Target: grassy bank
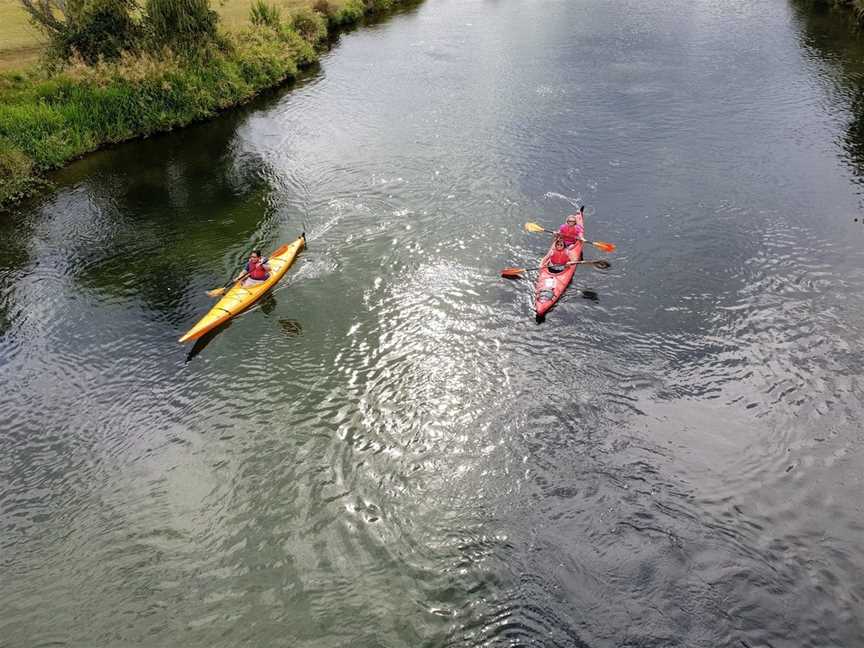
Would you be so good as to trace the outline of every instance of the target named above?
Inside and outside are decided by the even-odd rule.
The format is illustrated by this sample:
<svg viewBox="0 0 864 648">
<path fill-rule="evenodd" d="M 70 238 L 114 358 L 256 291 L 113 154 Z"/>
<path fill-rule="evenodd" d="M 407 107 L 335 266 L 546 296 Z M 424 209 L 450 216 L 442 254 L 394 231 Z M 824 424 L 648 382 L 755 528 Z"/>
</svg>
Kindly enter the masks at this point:
<svg viewBox="0 0 864 648">
<path fill-rule="evenodd" d="M 317 61 L 317 49 L 327 37 L 327 32 L 358 22 L 365 14 L 392 8 L 400 0 L 347 0 L 316 4 L 324 13 L 306 12 L 273 25 L 247 26 L 220 34 L 219 42 L 196 51 L 193 57 L 170 52 L 124 54 L 118 61 L 88 65 L 78 61 L 50 74 L 38 70 L 0 75 L 0 207 L 7 206 L 44 183 L 41 174 L 105 145 L 180 127 L 211 116 L 224 109 L 248 101 L 258 93 L 294 78 L 300 69 Z"/>
</svg>

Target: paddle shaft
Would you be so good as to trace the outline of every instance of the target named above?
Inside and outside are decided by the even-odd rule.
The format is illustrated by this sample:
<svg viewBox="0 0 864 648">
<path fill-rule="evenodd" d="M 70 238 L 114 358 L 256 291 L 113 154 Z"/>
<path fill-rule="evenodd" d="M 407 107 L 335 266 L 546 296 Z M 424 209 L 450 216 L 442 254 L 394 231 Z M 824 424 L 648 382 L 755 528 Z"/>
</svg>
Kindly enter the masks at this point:
<svg viewBox="0 0 864 648">
<path fill-rule="evenodd" d="M 208 291 L 208 294 L 213 293 L 213 296 L 217 296 L 225 291 L 231 285 L 242 281 L 249 275 L 248 271 L 244 269 L 238 277 L 230 279 L 219 288 Z M 262 257 L 262 261 L 266 264 L 270 259 L 267 257 Z M 232 272 L 232 278 L 236 271 L 236 270 Z"/>
<path fill-rule="evenodd" d="M 572 261 L 562 265 L 566 266 L 577 265 L 581 264 L 594 265 L 598 262 L 594 261 L 587 261 L 584 260 L 580 261 Z M 531 268 L 517 269 L 523 272 L 538 271 L 548 266 L 539 266 L 537 267 Z"/>
<path fill-rule="evenodd" d="M 610 243 L 599 241 L 591 241 L 584 239 L 580 239 L 589 244 L 605 252 L 613 252 L 616 246 Z M 525 223 L 525 229 L 531 232 L 540 232 L 557 235 L 560 233 L 549 230 L 533 222 Z"/>
<path fill-rule="evenodd" d="M 500 275 L 506 278 L 516 278 L 521 277 L 522 274 L 531 271 L 538 271 L 549 265 L 545 266 L 541 266 L 533 268 L 520 268 L 512 267 L 503 269 Z M 603 260 L 592 260 L 588 261 L 583 260 L 579 261 L 575 261 L 567 262 L 564 266 L 576 265 L 581 264 L 587 265 L 596 269 L 606 270 L 610 267 L 609 263 Z"/>
<path fill-rule="evenodd" d="M 559 232 L 542 228 L 542 232 L 547 233 L 553 235 L 557 235 L 560 233 Z M 588 239 L 579 239 L 585 243 L 588 243 L 592 245 L 597 245 L 597 242 L 586 240 Z"/>
<path fill-rule="evenodd" d="M 240 276 L 236 279 L 233 278 L 236 271 L 235 269 L 231 274 L 231 278 L 224 284 L 221 287 L 213 289 L 207 291 L 208 296 L 215 297 L 222 295 L 231 285 L 245 278 L 245 276 L 248 274 L 244 269 Z"/>
<path fill-rule="evenodd" d="M 212 297 L 220 296 L 232 284 L 242 281 L 250 274 L 244 269 L 236 279 L 229 279 L 222 287 L 207 291 L 207 294 Z M 262 264 L 267 264 L 271 258 L 284 253 L 289 248 L 289 243 L 281 246 L 268 257 L 260 257 Z M 300 237 L 303 242 L 301 249 L 305 246 L 305 229 Z M 232 271 L 232 278 L 235 271 Z M 243 267 L 245 268 L 245 263 Z"/>
</svg>

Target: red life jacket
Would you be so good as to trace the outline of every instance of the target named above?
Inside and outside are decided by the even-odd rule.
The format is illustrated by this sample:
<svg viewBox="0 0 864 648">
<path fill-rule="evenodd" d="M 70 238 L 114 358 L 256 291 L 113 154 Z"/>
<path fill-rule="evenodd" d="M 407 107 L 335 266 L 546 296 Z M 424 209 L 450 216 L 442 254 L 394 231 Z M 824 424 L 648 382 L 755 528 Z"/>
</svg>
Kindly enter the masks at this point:
<svg viewBox="0 0 864 648">
<path fill-rule="evenodd" d="M 558 250 L 554 250 L 549 259 L 549 265 L 563 266 L 571 261 L 569 254 L 566 250 Z"/>
<path fill-rule="evenodd" d="M 256 262 L 248 261 L 246 267 L 249 278 L 259 281 L 268 279 L 269 275 L 260 259 Z"/>
<path fill-rule="evenodd" d="M 563 239 L 566 246 L 574 245 L 584 234 L 584 227 L 578 223 L 574 225 L 564 223 L 559 229 L 559 232 Z"/>
</svg>

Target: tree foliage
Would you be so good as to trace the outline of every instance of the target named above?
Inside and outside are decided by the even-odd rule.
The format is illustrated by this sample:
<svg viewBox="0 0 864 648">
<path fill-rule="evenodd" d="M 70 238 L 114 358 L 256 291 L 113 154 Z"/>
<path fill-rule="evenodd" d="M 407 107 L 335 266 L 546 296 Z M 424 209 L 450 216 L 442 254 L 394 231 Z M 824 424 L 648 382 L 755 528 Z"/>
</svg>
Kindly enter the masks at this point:
<svg viewBox="0 0 864 648">
<path fill-rule="evenodd" d="M 101 59 L 117 59 L 123 51 L 135 49 L 139 41 L 140 27 L 133 16 L 137 8 L 137 0 L 21 0 L 22 5 L 34 24 L 48 35 L 51 46 L 51 53 L 57 58 L 66 59 L 76 54 L 89 63 L 93 63 Z"/>
</svg>

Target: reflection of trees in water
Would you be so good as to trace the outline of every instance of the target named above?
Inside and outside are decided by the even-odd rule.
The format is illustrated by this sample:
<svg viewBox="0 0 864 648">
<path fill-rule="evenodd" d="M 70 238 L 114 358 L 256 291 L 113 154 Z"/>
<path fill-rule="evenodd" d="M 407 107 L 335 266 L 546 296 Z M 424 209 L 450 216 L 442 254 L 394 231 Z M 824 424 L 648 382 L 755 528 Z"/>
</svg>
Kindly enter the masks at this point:
<svg viewBox="0 0 864 648">
<path fill-rule="evenodd" d="M 33 262 L 30 244 L 33 235 L 34 219 L 32 215 L 25 215 L 25 208 L 19 208 L 14 211 L 0 214 L 0 336 L 6 334 L 11 328 L 14 315 L 14 290 L 16 282 L 24 279 Z"/>
<path fill-rule="evenodd" d="M 864 179 L 864 36 L 850 7 L 840 6 L 820 0 L 789 0 L 800 29 L 803 46 L 825 64 L 825 79 L 830 81 L 837 96 L 837 100 L 849 109 L 851 116 L 842 144 L 848 162 L 857 176 Z"/>
<path fill-rule="evenodd" d="M 199 273 L 213 274 L 224 281 L 224 251 L 267 231 L 267 186 L 254 170 L 235 163 L 231 143 L 236 127 L 236 120 L 217 120 L 176 135 L 132 143 L 88 158 L 71 167 L 60 179 L 78 181 L 84 190 L 71 206 L 79 222 L 66 242 L 73 277 L 80 285 L 107 295 L 139 296 L 149 308 L 166 314 L 177 312 L 177 306 L 189 297 L 190 276 Z"/>
<path fill-rule="evenodd" d="M 858 88 L 852 102 L 852 110 L 853 118 L 848 127 L 847 135 L 844 141 L 844 148 L 848 155 L 849 160 L 853 167 L 857 176 L 864 179 L 864 88 Z"/>
<path fill-rule="evenodd" d="M 303 331 L 301 323 L 299 321 L 291 319 L 280 319 L 279 324 L 282 331 L 287 337 L 296 337 L 301 336 Z"/>
</svg>

